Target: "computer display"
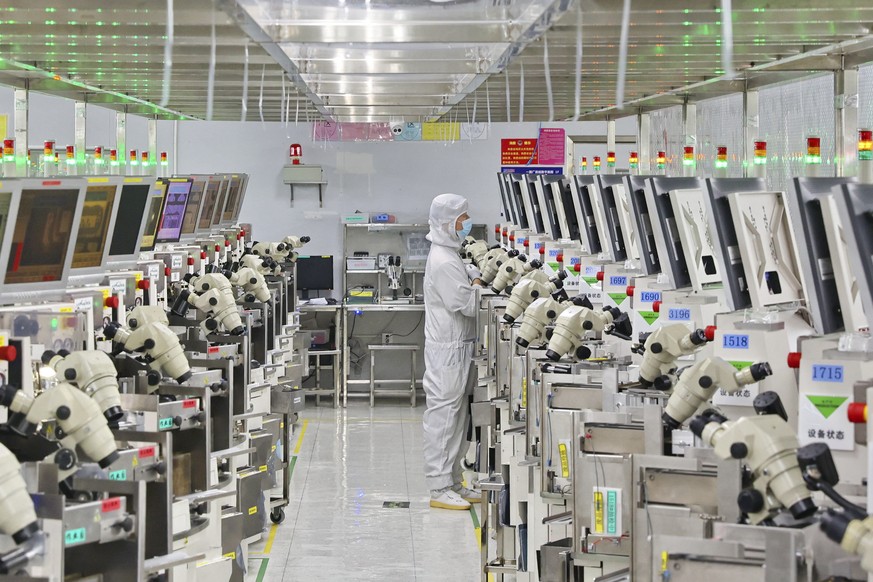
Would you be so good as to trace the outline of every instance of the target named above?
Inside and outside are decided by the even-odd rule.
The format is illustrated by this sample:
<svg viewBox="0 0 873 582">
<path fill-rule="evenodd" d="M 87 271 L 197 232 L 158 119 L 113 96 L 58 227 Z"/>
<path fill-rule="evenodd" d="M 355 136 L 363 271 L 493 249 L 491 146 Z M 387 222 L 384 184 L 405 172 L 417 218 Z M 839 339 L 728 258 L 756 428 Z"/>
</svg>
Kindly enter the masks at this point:
<svg viewBox="0 0 873 582">
<path fill-rule="evenodd" d="M 235 207 L 233 211 L 232 222 L 234 223 L 238 222 L 241 210 L 247 190 L 249 178 L 249 174 L 240 174 L 240 188 Z"/>
<path fill-rule="evenodd" d="M 242 176 L 235 174 L 229 176 L 229 180 L 228 193 L 226 197 L 226 201 L 222 215 L 221 222 L 231 223 L 234 219 L 234 215 L 237 210 L 237 204 L 239 203 L 242 186 Z"/>
<path fill-rule="evenodd" d="M 131 259 L 138 253 L 140 244 L 146 206 L 149 201 L 151 185 L 146 182 L 138 182 L 130 183 L 126 181 L 122 186 L 119 203 L 109 249 L 109 259 L 118 261 Z"/>
<path fill-rule="evenodd" d="M 212 219 L 214 214 L 219 192 L 223 186 L 223 182 L 220 177 L 214 176 L 208 178 L 202 205 L 197 225 L 197 231 L 208 231 L 212 225 Z"/>
<path fill-rule="evenodd" d="M 645 274 L 650 275 L 659 273 L 661 269 L 652 224 L 651 217 L 646 200 L 645 194 L 647 181 L 654 176 L 637 175 L 625 175 L 624 179 L 632 209 L 632 219 L 634 220 L 637 234 L 636 240 L 640 259 L 640 265 Z"/>
<path fill-rule="evenodd" d="M 523 187 L 524 185 L 523 176 L 513 174 L 509 174 L 506 179 L 510 189 L 511 201 L 515 208 L 517 213 L 518 222 L 514 223 L 521 229 L 526 229 L 530 228 L 529 216 L 528 211 L 529 202 L 526 196 L 526 191 Z"/>
<path fill-rule="evenodd" d="M 530 228 L 538 234 L 544 234 L 546 230 L 543 219 L 543 210 L 540 206 L 540 199 L 538 195 L 537 187 L 539 183 L 539 176 L 526 175 L 524 182 L 531 211 L 529 218 Z"/>
<path fill-rule="evenodd" d="M 157 231 L 160 221 L 167 185 L 165 181 L 157 181 L 152 185 L 150 193 L 150 199 L 147 211 L 148 215 L 145 229 L 143 233 L 140 250 L 147 251 L 154 249 Z"/>
<path fill-rule="evenodd" d="M 77 233 L 72 263 L 72 269 L 87 269 L 100 267 L 102 263 L 116 195 L 119 186 L 115 183 L 107 184 L 88 184 L 88 186 Z"/>
<path fill-rule="evenodd" d="M 555 198 L 559 200 L 563 210 L 564 225 L 562 225 L 562 229 L 567 228 L 564 233 L 564 237 L 572 240 L 578 240 L 580 236 L 580 230 L 577 215 L 573 198 L 573 193 L 570 184 L 571 178 L 562 177 L 561 180 L 552 184 L 553 191 L 559 191 Z"/>
<path fill-rule="evenodd" d="M 500 190 L 504 221 L 518 226 L 518 221 L 513 208 L 510 202 L 510 186 L 505 173 L 497 172 L 499 188 Z"/>
<path fill-rule="evenodd" d="M 553 183 L 557 182 L 559 183 L 562 176 L 540 176 L 540 180 L 538 186 L 541 197 L 541 206 L 545 212 L 544 219 L 544 224 L 547 233 L 551 238 L 556 240 L 563 237 L 559 212 L 552 187 Z"/>
<path fill-rule="evenodd" d="M 231 180 L 226 177 L 222 177 L 222 182 L 217 194 L 214 213 L 210 222 L 210 227 L 217 227 L 222 221 L 223 213 L 231 186 Z"/>
<path fill-rule="evenodd" d="M 602 217 L 606 232 L 605 234 L 610 243 L 608 251 L 612 260 L 620 262 L 627 260 L 628 256 L 624 238 L 625 234 L 622 228 L 621 220 L 618 215 L 618 201 L 614 188 L 622 188 L 623 177 L 619 175 L 597 175 L 597 184 L 600 196 Z"/>
<path fill-rule="evenodd" d="M 706 180 L 708 195 L 710 228 L 718 238 L 717 253 L 718 271 L 723 274 L 729 307 L 734 311 L 753 306 L 742 259 L 737 251 L 738 241 L 730 206 L 729 195 L 736 192 L 766 192 L 766 182 L 760 178 L 712 178 Z"/>
<path fill-rule="evenodd" d="M 574 177 L 573 185 L 576 195 L 576 208 L 577 214 L 580 225 L 581 241 L 586 251 L 590 254 L 597 254 L 601 252 L 601 244 L 595 216 L 595 210 L 591 198 L 590 188 L 594 187 L 594 175 L 578 175 Z"/>
<path fill-rule="evenodd" d="M 8 285 L 13 284 L 58 281 L 62 279 L 74 223 L 80 191 L 76 189 L 26 189 L 22 191 L 10 248 L 4 283 Z"/>
<path fill-rule="evenodd" d="M 184 239 L 186 235 L 192 235 L 196 232 L 198 216 L 203 202 L 204 194 L 207 182 L 207 179 L 203 177 L 195 177 L 192 184 L 182 224 L 181 233 Z"/>
<path fill-rule="evenodd" d="M 333 256 L 299 256 L 296 262 L 296 286 L 298 290 L 307 291 L 314 290 L 333 290 L 334 284 Z"/>
<path fill-rule="evenodd" d="M 182 225 L 193 180 L 188 179 L 172 178 L 164 181 L 168 184 L 159 227 L 156 236 L 156 243 L 178 242 L 181 236 Z"/>
</svg>

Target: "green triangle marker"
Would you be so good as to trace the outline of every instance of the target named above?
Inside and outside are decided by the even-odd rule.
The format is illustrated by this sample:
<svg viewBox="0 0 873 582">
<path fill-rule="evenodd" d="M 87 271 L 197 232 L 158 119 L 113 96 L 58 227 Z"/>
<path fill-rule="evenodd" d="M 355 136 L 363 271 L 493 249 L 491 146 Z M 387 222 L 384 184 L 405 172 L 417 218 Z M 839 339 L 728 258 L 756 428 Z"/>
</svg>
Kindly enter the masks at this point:
<svg viewBox="0 0 873 582">
<path fill-rule="evenodd" d="M 806 396 L 809 400 L 819 411 L 826 419 L 830 417 L 836 409 L 840 407 L 849 397 L 823 396 L 814 396 L 808 395 Z"/>
<path fill-rule="evenodd" d="M 729 363 L 739 371 L 741 371 L 751 366 L 755 362 L 747 361 L 729 361 Z"/>
<path fill-rule="evenodd" d="M 654 322 L 659 318 L 659 313 L 651 311 L 639 311 L 638 313 L 650 326 Z"/>
<path fill-rule="evenodd" d="M 618 306 L 620 304 L 628 297 L 626 293 L 608 293 L 608 296 L 613 299 L 613 300 Z"/>
</svg>

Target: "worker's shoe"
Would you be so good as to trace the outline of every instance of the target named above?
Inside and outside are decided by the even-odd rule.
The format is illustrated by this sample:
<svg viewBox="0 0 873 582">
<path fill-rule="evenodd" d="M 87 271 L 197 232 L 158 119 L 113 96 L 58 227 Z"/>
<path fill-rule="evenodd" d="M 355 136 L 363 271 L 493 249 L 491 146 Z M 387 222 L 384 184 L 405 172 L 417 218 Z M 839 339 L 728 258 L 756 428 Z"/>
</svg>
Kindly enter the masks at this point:
<svg viewBox="0 0 873 582">
<path fill-rule="evenodd" d="M 450 488 L 431 491 L 430 507 L 435 508 L 439 508 L 453 510 L 467 510 L 471 507 L 470 503 L 463 498 Z"/>
<path fill-rule="evenodd" d="M 458 494 L 461 498 L 465 500 L 471 504 L 476 503 L 480 503 L 482 497 L 481 492 L 473 489 L 469 489 L 459 484 L 452 487 L 452 491 Z"/>
</svg>

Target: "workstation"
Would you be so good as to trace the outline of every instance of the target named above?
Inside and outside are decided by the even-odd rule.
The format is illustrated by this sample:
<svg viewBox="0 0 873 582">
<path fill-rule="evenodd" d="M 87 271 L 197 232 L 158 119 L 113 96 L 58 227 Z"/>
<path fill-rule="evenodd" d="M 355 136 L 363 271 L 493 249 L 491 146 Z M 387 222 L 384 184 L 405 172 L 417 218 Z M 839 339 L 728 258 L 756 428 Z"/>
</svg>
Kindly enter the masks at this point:
<svg viewBox="0 0 873 582">
<path fill-rule="evenodd" d="M 389 580 L 457 580 L 489 582 L 873 581 L 868 404 L 873 394 L 873 261 L 873 8 L 842 2 L 605 3 L 592 0 L 198 0 L 153 4 L 13 1 L 0 8 L 0 414 L 0 578 L 17 582 Z"/>
</svg>

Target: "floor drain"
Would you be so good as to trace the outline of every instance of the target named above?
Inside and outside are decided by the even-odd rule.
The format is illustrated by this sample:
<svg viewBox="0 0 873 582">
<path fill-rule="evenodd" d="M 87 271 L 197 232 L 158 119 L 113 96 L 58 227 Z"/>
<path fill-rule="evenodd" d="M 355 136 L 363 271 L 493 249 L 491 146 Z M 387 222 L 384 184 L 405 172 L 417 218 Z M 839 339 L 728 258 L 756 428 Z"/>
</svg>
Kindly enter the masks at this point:
<svg viewBox="0 0 873 582">
<path fill-rule="evenodd" d="M 395 509 L 398 508 L 410 508 L 410 502 L 406 501 L 383 501 L 383 508 Z"/>
</svg>

